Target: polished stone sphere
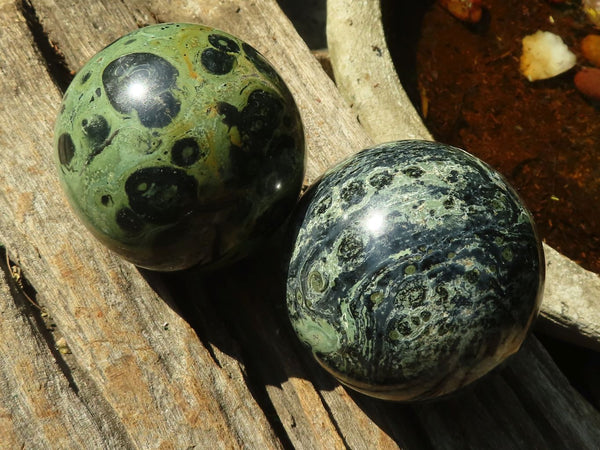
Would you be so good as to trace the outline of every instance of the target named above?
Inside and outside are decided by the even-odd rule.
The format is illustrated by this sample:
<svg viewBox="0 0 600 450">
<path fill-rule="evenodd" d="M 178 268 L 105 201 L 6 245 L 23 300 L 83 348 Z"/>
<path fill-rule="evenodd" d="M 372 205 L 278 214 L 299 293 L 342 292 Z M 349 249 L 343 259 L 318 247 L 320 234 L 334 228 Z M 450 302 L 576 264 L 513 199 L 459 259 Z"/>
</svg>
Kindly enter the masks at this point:
<svg viewBox="0 0 600 450">
<path fill-rule="evenodd" d="M 292 327 L 321 365 L 347 386 L 372 396 L 391 400 L 408 401 L 433 398 L 449 393 L 481 377 L 519 349 L 540 307 L 544 276 L 543 252 L 531 216 L 515 192 L 495 170 L 465 151 L 438 143 L 422 141 L 398 141 L 363 150 L 329 171 L 306 192 L 291 220 L 291 249 L 287 278 L 287 305 Z"/>
<path fill-rule="evenodd" d="M 94 235 L 110 248 L 137 265 L 154 270 L 177 270 L 195 265 L 206 269 L 225 265 L 245 256 L 280 227 L 297 201 L 304 174 L 304 137 L 299 113 L 287 87 L 271 65 L 252 47 L 234 36 L 202 25 L 171 23 L 144 27 L 122 37 L 98 53 L 77 73 L 65 94 L 55 127 L 56 160 L 60 179 L 72 208 Z"/>
</svg>

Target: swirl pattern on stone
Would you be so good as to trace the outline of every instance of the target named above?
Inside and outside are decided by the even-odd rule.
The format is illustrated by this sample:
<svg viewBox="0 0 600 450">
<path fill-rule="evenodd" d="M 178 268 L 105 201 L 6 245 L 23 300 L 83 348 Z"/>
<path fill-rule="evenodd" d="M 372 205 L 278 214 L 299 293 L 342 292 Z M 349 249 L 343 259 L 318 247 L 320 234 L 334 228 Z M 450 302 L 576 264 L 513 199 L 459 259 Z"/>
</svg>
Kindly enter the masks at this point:
<svg viewBox="0 0 600 450">
<path fill-rule="evenodd" d="M 438 143 L 421 141 L 400 141 L 381 145 L 362 151 L 326 173 L 303 197 L 292 221 L 292 248 L 287 281 L 287 303 L 290 320 L 301 341 L 309 347 L 318 361 L 344 384 L 375 397 L 405 401 L 430 398 L 448 393 L 475 380 L 496 366 L 519 348 L 539 310 L 544 277 L 543 253 L 531 216 L 514 191 L 494 169 L 464 151 Z"/>
</svg>

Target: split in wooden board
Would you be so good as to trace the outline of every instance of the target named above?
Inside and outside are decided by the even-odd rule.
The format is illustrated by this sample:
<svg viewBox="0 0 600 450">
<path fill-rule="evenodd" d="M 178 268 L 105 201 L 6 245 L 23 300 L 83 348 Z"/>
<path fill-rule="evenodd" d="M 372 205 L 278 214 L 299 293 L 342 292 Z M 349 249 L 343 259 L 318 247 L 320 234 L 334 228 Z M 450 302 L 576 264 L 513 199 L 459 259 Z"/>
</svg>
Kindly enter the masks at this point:
<svg viewBox="0 0 600 450">
<path fill-rule="evenodd" d="M 346 391 L 321 371 L 299 346 L 287 328 L 275 275 L 277 264 L 273 249 L 206 279 L 192 272 L 164 275 L 143 272 L 126 263 L 98 244 L 71 214 L 59 188 L 53 165 L 52 129 L 62 93 L 55 83 L 61 68 L 75 73 L 90 56 L 120 35 L 142 25 L 159 21 L 201 22 L 233 33 L 250 42 L 271 60 L 290 87 L 303 114 L 309 153 L 307 183 L 343 157 L 373 143 L 274 1 L 92 1 L 26 0 L 22 2 L 0 1 L 0 15 L 3 25 L 0 35 L 0 159 L 3 169 L 0 175 L 0 240 L 14 263 L 18 262 L 31 296 L 56 325 L 48 329 L 41 312 L 26 301 L 8 271 L 0 272 L 0 429 L 3 444 L 33 448 L 236 447 L 265 448 L 473 447 L 494 439 L 498 447 L 551 447 L 566 443 L 582 448 L 600 439 L 600 420 L 595 410 L 572 389 L 534 338 L 503 368 L 457 396 L 432 404 L 402 405 L 372 400 Z M 59 334 L 71 353 L 57 351 Z"/>
</svg>

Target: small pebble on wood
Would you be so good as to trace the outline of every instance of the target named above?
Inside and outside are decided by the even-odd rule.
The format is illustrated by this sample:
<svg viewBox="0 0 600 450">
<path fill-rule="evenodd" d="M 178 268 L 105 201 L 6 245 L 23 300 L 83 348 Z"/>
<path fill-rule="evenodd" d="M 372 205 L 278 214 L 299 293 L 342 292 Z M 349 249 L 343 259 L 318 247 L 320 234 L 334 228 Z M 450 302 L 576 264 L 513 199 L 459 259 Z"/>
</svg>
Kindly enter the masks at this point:
<svg viewBox="0 0 600 450">
<path fill-rule="evenodd" d="M 137 30 L 119 39 L 94 56 L 77 74 L 65 94 L 55 129 L 56 160 L 61 181 L 73 210 L 100 241 L 137 265 L 154 270 L 178 270 L 194 265 L 204 268 L 222 266 L 246 255 L 281 225 L 297 201 L 304 174 L 304 137 L 299 112 L 284 82 L 264 57 L 248 44 L 231 35 L 202 25 L 171 23 L 151 26 Z"/>
<path fill-rule="evenodd" d="M 531 216 L 514 191 L 494 169 L 464 151 L 438 143 L 422 141 L 401 141 L 381 145 L 362 151 L 331 170 L 305 193 L 292 219 L 287 286 L 287 302 L 290 321 L 301 341 L 308 346 L 319 363 L 343 383 L 354 389 L 375 397 L 404 401 L 433 398 L 453 391 L 481 377 L 519 349 L 539 309 L 544 277 L 543 253 Z"/>
</svg>

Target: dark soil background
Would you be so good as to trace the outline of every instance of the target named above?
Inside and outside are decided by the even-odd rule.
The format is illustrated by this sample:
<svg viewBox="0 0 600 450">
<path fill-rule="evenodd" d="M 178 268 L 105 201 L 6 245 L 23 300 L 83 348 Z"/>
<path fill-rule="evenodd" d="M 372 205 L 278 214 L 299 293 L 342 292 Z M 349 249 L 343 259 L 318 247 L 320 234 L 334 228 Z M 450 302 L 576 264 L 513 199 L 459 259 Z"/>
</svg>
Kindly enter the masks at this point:
<svg viewBox="0 0 600 450">
<path fill-rule="evenodd" d="M 550 245 L 589 270 L 600 273 L 600 106 L 584 98 L 574 87 L 573 76 L 586 62 L 580 51 L 580 41 L 588 34 L 597 32 L 584 15 L 579 0 L 553 5 L 544 0 L 482 0 L 485 7 L 482 21 L 475 25 L 462 23 L 433 1 L 384 1 L 382 5 L 390 49 L 404 87 L 436 140 L 463 148 L 492 165 L 512 183 L 534 215 L 541 237 Z M 578 58 L 578 65 L 568 72 L 548 80 L 529 82 L 519 71 L 522 38 L 538 30 L 550 31 L 560 36 Z"/>
</svg>

